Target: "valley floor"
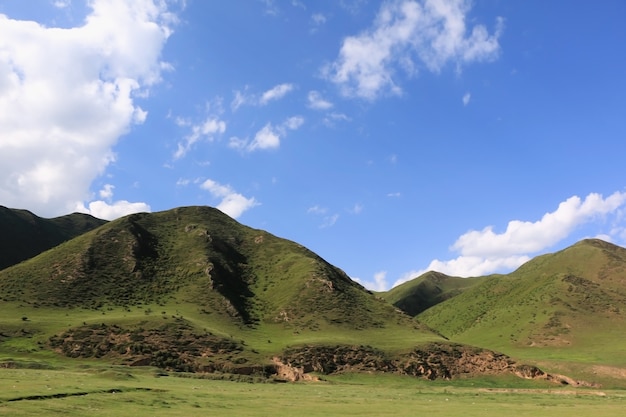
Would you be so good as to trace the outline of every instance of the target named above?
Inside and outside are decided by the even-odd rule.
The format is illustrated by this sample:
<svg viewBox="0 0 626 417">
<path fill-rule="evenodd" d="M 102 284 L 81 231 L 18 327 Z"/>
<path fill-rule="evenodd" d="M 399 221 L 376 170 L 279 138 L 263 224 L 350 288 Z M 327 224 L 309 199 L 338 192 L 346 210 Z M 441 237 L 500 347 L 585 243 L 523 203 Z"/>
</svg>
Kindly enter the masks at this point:
<svg viewBox="0 0 626 417">
<path fill-rule="evenodd" d="M 0 369 L 0 415 L 23 416 L 47 415 L 82 416 L 110 416 L 114 415 L 153 416 L 185 416 L 203 414 L 226 416 L 292 416 L 296 415 L 317 416 L 412 416 L 427 413 L 431 416 L 496 416 L 507 415 L 540 417 L 569 414 L 574 415 L 622 416 L 626 405 L 626 391 L 561 387 L 516 379 L 490 378 L 453 381 L 428 381 L 389 375 L 367 375 L 347 374 L 312 383 L 250 383 L 201 379 L 189 374 L 188 378 L 160 373 L 153 368 L 101 367 L 50 369 Z"/>
</svg>

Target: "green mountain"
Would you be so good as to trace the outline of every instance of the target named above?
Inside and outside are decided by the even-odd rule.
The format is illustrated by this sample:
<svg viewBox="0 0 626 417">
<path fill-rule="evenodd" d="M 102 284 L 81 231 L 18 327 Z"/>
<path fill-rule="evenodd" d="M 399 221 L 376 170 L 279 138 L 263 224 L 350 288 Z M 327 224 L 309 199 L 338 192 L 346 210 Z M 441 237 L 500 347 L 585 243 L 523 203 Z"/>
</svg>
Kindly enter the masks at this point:
<svg viewBox="0 0 626 417">
<path fill-rule="evenodd" d="M 240 224 L 218 210 L 208 207 L 184 207 L 162 212 L 135 214 L 107 223 L 26 261 L 0 271 L 0 308 L 7 313 L 0 322 L 0 350 L 12 354 L 26 352 L 44 355 L 51 350 L 76 358 L 104 357 L 115 362 L 156 365 L 179 370 L 219 369 L 265 365 L 289 346 L 370 346 L 387 354 L 410 350 L 419 344 L 445 341 L 441 337 L 354 282 L 343 272 L 301 245 Z"/>
<path fill-rule="evenodd" d="M 0 206 L 0 270 L 30 258 L 57 245 L 98 227 L 107 222 L 89 215 L 77 213 L 50 219 L 41 218 L 26 210 L 12 209 Z"/>
<path fill-rule="evenodd" d="M 454 277 L 433 271 L 429 271 L 421 276 L 397 286 L 386 292 L 381 293 L 380 296 L 401 310 L 411 316 L 415 316 L 431 307 L 458 295 L 483 281 L 487 277 L 466 278 Z"/>
<path fill-rule="evenodd" d="M 473 344 L 533 360 L 566 361 L 589 365 L 598 364 L 622 367 L 626 365 L 626 351 L 624 345 L 626 333 L 626 249 L 597 239 L 588 239 L 555 253 L 539 256 L 508 275 L 486 277 L 462 293 L 417 315 L 417 319 L 437 330 L 447 337 L 458 342 Z"/>
</svg>

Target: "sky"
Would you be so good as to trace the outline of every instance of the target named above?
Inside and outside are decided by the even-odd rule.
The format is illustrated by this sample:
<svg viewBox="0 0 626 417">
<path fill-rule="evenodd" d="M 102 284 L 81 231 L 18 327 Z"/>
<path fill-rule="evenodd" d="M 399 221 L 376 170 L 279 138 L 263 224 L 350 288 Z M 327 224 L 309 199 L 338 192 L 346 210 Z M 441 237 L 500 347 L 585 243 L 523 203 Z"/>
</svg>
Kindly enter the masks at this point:
<svg viewBox="0 0 626 417">
<path fill-rule="evenodd" d="M 110 220 L 135 212 L 160 211 L 190 205 L 212 205 L 242 223 L 303 244 L 371 290 L 383 291 L 431 270 L 462 277 L 510 272 L 534 256 L 562 249 L 584 238 L 598 238 L 626 246 L 626 1 L 538 0 L 226 0 L 0 0 L 0 205 L 29 210 L 44 218 L 79 212 Z"/>
</svg>

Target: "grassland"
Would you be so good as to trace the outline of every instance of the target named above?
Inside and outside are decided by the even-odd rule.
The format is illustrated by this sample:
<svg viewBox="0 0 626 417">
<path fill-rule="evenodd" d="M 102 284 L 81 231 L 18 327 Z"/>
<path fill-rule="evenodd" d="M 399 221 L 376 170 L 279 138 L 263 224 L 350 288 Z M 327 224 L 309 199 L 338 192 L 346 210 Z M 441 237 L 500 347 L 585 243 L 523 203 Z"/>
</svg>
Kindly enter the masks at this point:
<svg viewBox="0 0 626 417">
<path fill-rule="evenodd" d="M 426 414 L 430 416 L 496 416 L 507 415 L 540 417 L 569 414 L 573 415 L 622 416 L 626 403 L 626 392 L 617 390 L 604 391 L 555 387 L 517 379 L 501 378 L 463 380 L 452 383 L 445 381 L 435 382 L 388 375 L 342 375 L 319 382 L 276 384 L 249 383 L 168 376 L 154 369 L 132 369 L 121 367 L 94 366 L 74 368 L 39 370 L 29 369 L 0 369 L 0 415 L 23 416 L 47 415 L 81 416 L 180 416 L 201 415 L 240 416 L 292 416 L 296 415 L 317 416 L 410 416 Z"/>
</svg>

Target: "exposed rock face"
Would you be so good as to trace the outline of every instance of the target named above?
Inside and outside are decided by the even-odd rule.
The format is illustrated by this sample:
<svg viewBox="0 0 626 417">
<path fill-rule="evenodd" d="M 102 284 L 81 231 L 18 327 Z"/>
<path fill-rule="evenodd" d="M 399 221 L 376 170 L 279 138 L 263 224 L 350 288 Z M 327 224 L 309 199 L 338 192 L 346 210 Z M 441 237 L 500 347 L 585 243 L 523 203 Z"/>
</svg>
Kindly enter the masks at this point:
<svg viewBox="0 0 626 417">
<path fill-rule="evenodd" d="M 574 380 L 565 376 L 548 374 L 533 366 L 519 364 L 506 355 L 489 350 L 451 343 L 433 343 L 418 347 L 413 350 L 391 356 L 387 353 L 369 346 L 308 346 L 286 349 L 281 356 L 273 357 L 271 365 L 261 358 L 252 362 L 240 355 L 244 350 L 243 344 L 207 333 L 198 334 L 182 320 L 151 329 L 126 329 L 116 326 L 98 325 L 84 326 L 72 329 L 50 339 L 49 344 L 56 350 L 70 357 L 106 357 L 133 366 L 154 366 L 171 371 L 238 374 L 273 378 L 278 381 L 314 381 L 319 379 L 313 373 L 328 375 L 346 372 L 391 373 L 429 379 L 450 379 L 464 376 L 509 374 L 528 379 L 543 379 L 564 385 L 581 386 L 592 386 L 587 383 Z"/>
<path fill-rule="evenodd" d="M 207 372 L 221 371 L 227 368 L 230 373 L 245 373 L 249 371 L 243 368 L 241 372 L 236 372 L 245 362 L 244 358 L 236 359 L 244 349 L 242 345 L 232 340 L 206 333 L 200 335 L 185 323 L 177 322 L 150 329 L 135 328 L 131 329 L 105 325 L 87 325 L 71 329 L 57 336 L 50 338 L 49 343 L 51 347 L 69 357 L 76 358 L 95 358 L 106 357 L 133 366 L 154 366 L 168 370 L 190 372 L 202 371 Z M 229 357 L 233 360 L 224 360 Z"/>
<path fill-rule="evenodd" d="M 548 374 L 533 366 L 519 364 L 506 355 L 489 350 L 451 343 L 432 343 L 417 348 L 412 351 L 391 357 L 381 351 L 368 346 L 310 346 L 288 349 L 279 360 L 282 365 L 289 367 L 297 372 L 298 377 L 290 380 L 296 380 L 310 372 L 329 374 L 345 372 L 388 372 L 430 379 L 451 379 L 457 377 L 479 375 L 511 374 L 528 379 L 545 379 L 559 384 L 578 386 L 590 384 L 563 376 Z"/>
</svg>

